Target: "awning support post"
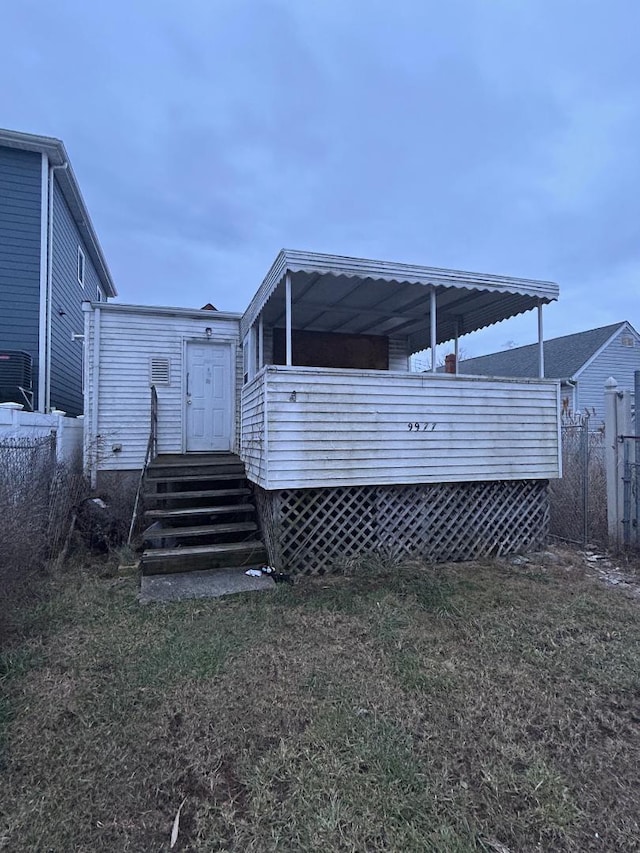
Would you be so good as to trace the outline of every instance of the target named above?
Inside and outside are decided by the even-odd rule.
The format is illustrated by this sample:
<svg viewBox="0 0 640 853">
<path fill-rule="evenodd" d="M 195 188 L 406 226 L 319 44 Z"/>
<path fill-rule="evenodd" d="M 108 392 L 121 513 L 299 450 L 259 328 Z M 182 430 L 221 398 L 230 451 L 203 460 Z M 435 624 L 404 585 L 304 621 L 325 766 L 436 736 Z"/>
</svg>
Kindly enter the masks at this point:
<svg viewBox="0 0 640 853">
<path fill-rule="evenodd" d="M 459 319 L 456 317 L 454 321 L 454 345 L 455 367 L 455 375 L 458 375 L 459 371 L 458 369 L 459 353 Z"/>
<path fill-rule="evenodd" d="M 291 280 L 290 273 L 287 271 L 285 282 L 285 297 L 286 319 L 286 366 L 292 366 L 292 309 L 291 286 Z"/>
<path fill-rule="evenodd" d="M 262 311 L 259 316 L 258 329 L 258 369 L 261 369 L 264 365 L 264 336 L 263 315 Z"/>
<path fill-rule="evenodd" d="M 436 305 L 436 289 L 432 286 L 430 293 L 430 335 L 431 357 L 431 372 L 435 373 L 437 368 L 436 361 L 436 350 L 437 328 Z"/>
<path fill-rule="evenodd" d="M 543 329 L 542 303 L 538 301 L 537 309 L 538 317 L 538 351 L 539 373 L 539 378 L 544 378 L 545 375 L 544 358 Z"/>
</svg>

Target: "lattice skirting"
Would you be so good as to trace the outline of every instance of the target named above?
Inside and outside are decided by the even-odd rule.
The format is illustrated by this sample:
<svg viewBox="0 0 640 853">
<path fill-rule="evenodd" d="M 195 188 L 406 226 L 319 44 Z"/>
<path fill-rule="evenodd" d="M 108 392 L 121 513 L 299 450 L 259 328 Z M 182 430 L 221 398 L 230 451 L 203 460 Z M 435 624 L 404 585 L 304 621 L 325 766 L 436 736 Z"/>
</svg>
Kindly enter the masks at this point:
<svg viewBox="0 0 640 853">
<path fill-rule="evenodd" d="M 399 486 L 366 486 L 268 491 L 256 488 L 257 501 L 265 540 L 271 563 L 279 568 L 298 573 L 317 574 L 340 570 L 356 557 L 384 549 L 400 556 L 415 556 L 431 561 L 459 560 L 502 555 L 540 548 L 546 543 L 549 521 L 548 485 L 546 481 L 511 481 Z"/>
</svg>

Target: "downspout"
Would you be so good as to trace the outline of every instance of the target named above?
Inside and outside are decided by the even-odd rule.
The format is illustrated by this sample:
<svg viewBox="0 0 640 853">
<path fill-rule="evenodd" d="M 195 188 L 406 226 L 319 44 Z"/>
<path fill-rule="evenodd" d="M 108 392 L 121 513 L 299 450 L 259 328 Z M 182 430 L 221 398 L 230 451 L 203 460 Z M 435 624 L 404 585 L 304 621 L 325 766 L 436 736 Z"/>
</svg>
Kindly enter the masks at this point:
<svg viewBox="0 0 640 853">
<path fill-rule="evenodd" d="M 46 386 L 47 338 L 48 295 L 48 248 L 49 244 L 48 231 L 49 205 L 49 165 L 48 156 L 43 152 L 41 166 L 40 254 L 39 273 L 39 310 L 38 345 L 38 379 L 37 384 L 38 394 L 33 407 L 35 411 L 45 412 Z"/>
<path fill-rule="evenodd" d="M 83 351 L 83 376 L 84 380 L 83 407 L 84 416 L 83 423 L 83 470 L 86 474 L 91 474 L 92 467 L 90 432 L 89 425 L 92 421 L 92 400 L 90 390 L 92 386 L 92 379 L 89 369 L 90 364 L 91 318 L 92 307 L 89 301 L 83 301 L 82 305 L 84 330 Z"/>
<path fill-rule="evenodd" d="M 101 310 L 97 305 L 94 309 L 93 348 L 92 381 L 90 393 L 92 401 L 91 412 L 91 428 L 90 439 L 94 446 L 88 450 L 92 458 L 91 475 L 91 487 L 95 490 L 97 481 L 97 471 L 99 459 L 98 434 L 99 391 L 100 369 Z"/>
<path fill-rule="evenodd" d="M 51 351 L 52 329 L 52 283 L 53 209 L 54 171 L 59 170 L 66 170 L 68 166 L 68 161 L 58 166 L 49 166 L 48 193 L 48 222 L 47 245 L 47 307 L 46 330 L 46 353 L 45 376 L 45 411 L 49 412 L 51 405 Z"/>
</svg>

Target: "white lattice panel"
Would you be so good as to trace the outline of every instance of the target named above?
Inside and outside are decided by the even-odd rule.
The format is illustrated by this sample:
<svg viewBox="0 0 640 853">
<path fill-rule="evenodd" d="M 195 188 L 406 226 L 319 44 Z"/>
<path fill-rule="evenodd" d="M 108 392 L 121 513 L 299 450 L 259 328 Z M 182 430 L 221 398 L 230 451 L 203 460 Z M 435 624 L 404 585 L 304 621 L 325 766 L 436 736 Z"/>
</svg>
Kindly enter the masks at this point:
<svg viewBox="0 0 640 853">
<path fill-rule="evenodd" d="M 266 543 L 273 563 L 288 570 L 308 574 L 338 570 L 349 558 L 387 546 L 402 554 L 419 556 L 431 561 L 456 560 L 513 553 L 542 546 L 546 540 L 549 516 L 546 480 L 400 486 L 365 486 L 267 492 L 259 490 L 259 506 Z"/>
</svg>

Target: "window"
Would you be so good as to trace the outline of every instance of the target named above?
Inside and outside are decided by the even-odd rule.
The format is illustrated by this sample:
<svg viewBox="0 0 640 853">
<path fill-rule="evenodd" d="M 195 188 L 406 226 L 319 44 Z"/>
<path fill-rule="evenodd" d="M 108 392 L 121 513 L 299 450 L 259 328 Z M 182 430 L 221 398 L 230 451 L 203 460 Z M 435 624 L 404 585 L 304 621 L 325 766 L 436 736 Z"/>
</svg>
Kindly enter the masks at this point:
<svg viewBox="0 0 640 853">
<path fill-rule="evenodd" d="M 634 347 L 634 342 L 635 344 L 634 338 L 631 336 L 625 336 L 621 337 L 621 342 L 622 346 L 629 347 Z"/>
<path fill-rule="evenodd" d="M 150 357 L 150 384 L 155 385 L 162 385 L 166 386 L 170 385 L 170 362 L 169 358 L 163 357 Z"/>
<path fill-rule="evenodd" d="M 85 256 L 83 251 L 80 246 L 78 246 L 77 263 L 77 276 L 79 284 L 84 287 L 85 279 Z"/>
</svg>

